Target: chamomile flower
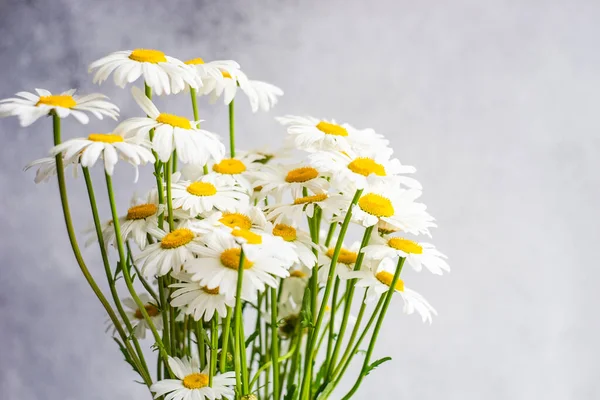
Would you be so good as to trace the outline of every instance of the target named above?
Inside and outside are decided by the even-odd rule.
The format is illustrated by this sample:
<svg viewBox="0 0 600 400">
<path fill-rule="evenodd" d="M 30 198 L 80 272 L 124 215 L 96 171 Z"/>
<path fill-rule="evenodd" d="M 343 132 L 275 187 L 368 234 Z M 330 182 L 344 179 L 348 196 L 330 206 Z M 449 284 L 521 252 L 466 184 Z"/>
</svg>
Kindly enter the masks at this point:
<svg viewBox="0 0 600 400">
<path fill-rule="evenodd" d="M 182 273 L 174 276 L 179 282 L 169 286 L 176 289 L 171 296 L 171 305 L 182 309 L 184 313 L 192 316 L 197 321 L 203 318 L 206 322 L 211 320 L 216 311 L 219 315 L 224 316 L 227 314 L 227 307 L 233 307 L 235 304 L 235 296 L 226 296 L 220 293 L 219 288 L 209 289 L 205 286 L 191 280 L 191 278 L 188 274 Z"/>
<path fill-rule="evenodd" d="M 244 189 L 245 192 L 249 194 L 253 192 L 253 187 L 252 182 L 254 178 L 254 173 L 262 166 L 254 162 L 261 157 L 255 154 L 247 153 L 244 155 L 233 158 L 226 158 L 212 165 L 211 170 L 218 175 L 231 178 L 237 185 Z"/>
<path fill-rule="evenodd" d="M 148 163 L 154 163 L 155 159 L 151 151 L 148 149 L 149 143 L 137 138 L 125 138 L 118 134 L 104 134 L 92 133 L 86 138 L 77 138 L 66 141 L 52 148 L 50 153 L 55 156 L 64 152 L 64 156 L 67 160 L 80 154 L 80 162 L 83 167 L 93 167 L 98 160 L 102 158 L 104 162 L 104 168 L 107 174 L 112 175 L 115 167 L 119 159 L 122 159 L 135 167 L 136 174 L 135 181 L 137 181 L 138 175 L 138 166 Z"/>
<path fill-rule="evenodd" d="M 326 219 L 341 210 L 346 210 L 350 201 L 347 196 L 341 195 L 332 195 L 325 192 L 322 192 L 312 195 L 295 198 L 292 203 L 280 203 L 267 207 L 267 218 L 277 224 L 286 216 L 287 216 L 297 223 L 305 218 L 305 216 L 312 217 L 317 207 L 322 210 Z"/>
<path fill-rule="evenodd" d="M 272 234 L 281 238 L 288 243 L 292 245 L 295 252 L 296 253 L 301 264 L 308 269 L 312 269 L 316 263 L 317 259 L 314 253 L 314 249 L 319 249 L 318 245 L 314 244 L 308 232 L 306 232 L 299 229 L 297 224 L 290 218 L 283 216 L 278 223 L 272 227 Z"/>
<path fill-rule="evenodd" d="M 371 129 L 359 130 L 347 124 L 339 125 L 334 121 L 320 120 L 312 117 L 288 116 L 276 118 L 279 122 L 287 127 L 287 131 L 294 143 L 295 147 L 308 152 L 325 151 L 344 151 L 354 148 L 367 148 L 378 149 L 387 147 L 388 141 L 381 135 L 377 134 Z"/>
<path fill-rule="evenodd" d="M 36 174 L 34 180 L 36 184 L 43 182 L 48 182 L 51 177 L 57 175 L 56 162 L 55 157 L 47 157 L 35 160 L 25 166 L 24 170 L 26 171 L 37 166 Z M 70 159 L 65 159 L 63 155 L 63 166 L 66 170 L 67 166 L 72 166 L 72 174 L 75 179 L 78 175 L 78 170 L 77 166 L 79 162 L 79 157 L 75 156 Z"/>
<path fill-rule="evenodd" d="M 177 155 L 182 162 L 203 165 L 212 160 L 220 161 L 225 151 L 225 147 L 220 141 L 218 135 L 204 130 L 198 129 L 195 121 L 191 121 L 184 117 L 160 112 L 152 102 L 138 88 L 134 87 L 132 93 L 135 100 L 147 115 L 147 117 L 131 118 L 118 125 L 114 132 L 127 136 L 140 136 L 147 140 L 150 129 L 155 129 L 154 135 L 152 139 L 152 148 L 157 152 L 159 160 L 166 162 L 170 159 L 173 150 L 177 150 Z"/>
<path fill-rule="evenodd" d="M 188 228 L 178 228 L 168 233 L 157 228 L 148 231 L 151 235 L 159 239 L 158 242 L 148 245 L 135 258 L 135 263 L 141 263 L 142 273 L 147 277 L 160 276 L 164 276 L 172 270 L 177 273 L 181 271 L 181 266 L 188 260 L 194 258 L 194 253 L 204 248 L 203 244 L 198 236 Z"/>
<path fill-rule="evenodd" d="M 218 228 L 226 228 L 230 231 L 236 228 L 254 231 L 263 232 L 270 226 L 262 210 L 258 207 L 252 206 L 246 202 L 241 201 L 225 211 L 215 211 L 202 220 L 198 220 L 192 225 L 194 230 L 202 234 L 209 233 Z"/>
<path fill-rule="evenodd" d="M 0 100 L 0 117 L 18 116 L 21 126 L 25 127 L 30 125 L 42 117 L 54 112 L 61 118 L 65 118 L 71 115 L 81 123 L 86 125 L 89 121 L 89 117 L 85 114 L 88 112 L 100 119 L 102 119 L 104 115 L 116 120 L 119 113 L 119 107 L 105 100 L 108 98 L 103 94 L 95 93 L 83 96 L 75 95 L 76 90 L 72 89 L 57 95 L 54 95 L 50 92 L 44 89 L 35 89 L 37 94 L 26 92 L 20 92 L 16 93 L 17 98 L 11 98 Z"/>
<path fill-rule="evenodd" d="M 353 271 L 357 260 L 360 248 L 360 242 L 355 242 L 349 247 L 342 247 L 340 250 L 336 265 L 335 266 L 335 271 L 334 276 L 338 277 L 343 280 L 346 280 L 350 278 L 349 273 Z M 335 247 L 331 247 L 319 255 L 318 263 L 319 265 L 319 282 L 326 282 L 333 257 L 335 253 Z M 361 266 L 361 270 L 366 269 L 364 262 Z"/>
<path fill-rule="evenodd" d="M 450 268 L 445 260 L 447 257 L 436 249 L 434 246 L 428 243 L 417 242 L 398 236 L 384 236 L 374 235 L 371 239 L 370 244 L 362 249 L 368 259 L 381 260 L 388 258 L 397 261 L 399 257 L 405 258 L 405 262 L 418 272 L 425 266 L 431 273 L 438 275 L 442 275 L 444 271 L 449 272 Z"/>
<path fill-rule="evenodd" d="M 197 82 L 197 87 L 208 86 L 214 86 L 218 83 L 221 83 L 225 79 L 224 74 L 235 74 L 240 67 L 238 63 L 232 60 L 217 60 L 206 62 L 201 58 L 194 58 L 184 62 L 194 69 Z"/>
<path fill-rule="evenodd" d="M 194 70 L 179 60 L 165 55 L 162 51 L 149 49 L 135 49 L 115 52 L 90 64 L 88 72 L 96 71 L 92 82 L 102 84 L 113 72 L 113 78 L 116 85 L 122 88 L 142 77 L 145 83 L 158 95 L 176 93 L 181 91 L 188 85 L 195 88 L 198 86 Z"/>
<path fill-rule="evenodd" d="M 414 201 L 421 195 L 421 191 L 416 189 L 402 190 L 391 187 L 375 186 L 364 192 L 353 209 L 352 220 L 366 227 L 375 225 L 380 221 L 385 221 L 390 225 L 410 234 L 429 234 L 429 227 L 435 227 L 434 218 L 426 212 L 426 205 Z"/>
<path fill-rule="evenodd" d="M 186 211 L 193 217 L 212 211 L 214 209 L 225 211 L 235 209 L 239 202 L 248 202 L 248 195 L 239 188 L 234 186 L 232 181 L 212 173 L 206 175 L 202 176 L 200 180 L 192 182 L 183 180 L 172 184 L 173 207 Z"/>
<path fill-rule="evenodd" d="M 233 388 L 236 383 L 235 372 L 227 372 L 213 375 L 212 386 L 209 386 L 209 366 L 208 363 L 204 370 L 200 370 L 198 361 L 187 358 L 178 359 L 180 358 L 169 357 L 168 362 L 171 370 L 177 379 L 164 379 L 154 383 L 150 389 L 154 394 L 155 399 L 160 397 L 166 395 L 165 399 L 174 400 L 205 400 L 227 399 L 231 400 L 235 395 Z"/>
<path fill-rule="evenodd" d="M 219 288 L 220 293 L 229 296 L 235 296 L 242 249 L 240 245 L 231 234 L 218 230 L 202 237 L 206 246 L 196 251 L 199 257 L 188 261 L 183 268 L 192 275 L 192 280 L 198 282 L 209 289 Z M 245 255 L 243 264 L 242 299 L 252 301 L 256 299 L 257 291 L 263 292 L 267 286 L 277 287 L 277 277 L 282 278 L 289 276 L 288 270 L 281 265 L 281 261 L 264 252 L 256 251 Z M 262 239 L 258 234 L 247 235 L 255 240 L 252 244 L 261 244 Z"/>
<path fill-rule="evenodd" d="M 146 332 L 150 327 L 136 303 L 132 298 L 126 298 L 121 301 L 128 309 L 125 313 L 131 323 L 134 330 L 134 334 L 137 338 L 144 339 L 146 336 Z M 157 330 L 163 330 L 163 323 L 160 311 L 152 298 L 147 293 L 142 293 L 138 296 L 144 305 L 144 308 Z"/>
<path fill-rule="evenodd" d="M 358 189 L 364 189 L 370 183 L 394 185 L 401 184 L 409 188 L 422 189 L 421 185 L 416 179 L 400 175 L 417 171 L 413 166 L 403 166 L 397 158 L 391 158 L 393 150 L 389 148 L 376 149 L 364 148 L 350 149 L 341 152 L 335 151 L 317 152 L 310 155 L 311 166 L 332 175 L 334 185 L 340 185 L 350 181 Z"/>
<path fill-rule="evenodd" d="M 290 270 L 290 276 L 284 279 L 280 288 L 281 293 L 280 302 L 281 304 L 290 303 L 292 307 L 291 308 L 298 311 L 302 303 L 303 298 L 306 286 L 310 278 L 310 270 L 305 267 L 299 267 Z"/>
<path fill-rule="evenodd" d="M 266 195 L 272 195 L 276 202 L 281 202 L 284 195 L 291 192 L 293 198 L 302 197 L 303 188 L 313 193 L 321 193 L 325 191 L 329 188 L 329 182 L 320 171 L 309 165 L 304 164 L 282 165 L 273 165 L 265 165 L 254 173 L 254 187 L 260 187 L 261 194 Z"/>
</svg>

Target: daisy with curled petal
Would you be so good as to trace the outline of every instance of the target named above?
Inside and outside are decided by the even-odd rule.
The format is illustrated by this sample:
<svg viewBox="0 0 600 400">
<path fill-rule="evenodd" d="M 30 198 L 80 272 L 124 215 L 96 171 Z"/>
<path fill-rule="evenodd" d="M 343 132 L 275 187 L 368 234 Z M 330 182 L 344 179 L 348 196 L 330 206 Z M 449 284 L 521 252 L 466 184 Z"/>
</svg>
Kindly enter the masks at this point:
<svg viewBox="0 0 600 400">
<path fill-rule="evenodd" d="M 240 67 L 238 63 L 232 60 L 217 60 L 206 62 L 201 58 L 194 58 L 184 62 L 194 69 L 198 87 L 209 86 L 214 87 L 217 83 L 221 83 L 224 79 L 224 73 L 231 74 L 235 74 Z"/>
<path fill-rule="evenodd" d="M 306 232 L 299 229 L 297 224 L 290 218 L 288 218 L 284 215 L 277 224 L 272 227 L 272 235 L 280 237 L 285 241 L 293 246 L 295 253 L 296 253 L 301 264 L 308 269 L 312 269 L 316 263 L 317 259 L 314 253 L 314 249 L 318 249 L 320 247 L 314 243 L 313 243 L 309 233 Z"/>
<path fill-rule="evenodd" d="M 195 121 L 191 121 L 184 117 L 160 112 L 153 103 L 138 88 L 134 87 L 132 93 L 134 98 L 137 103 L 147 115 L 147 117 L 131 118 L 120 123 L 114 132 L 128 136 L 141 136 L 146 140 L 149 136 L 150 129 L 155 129 L 154 135 L 152 139 L 152 147 L 157 153 L 160 160 L 166 163 L 170 158 L 173 150 L 177 150 L 178 157 L 182 162 L 203 165 L 212 159 L 217 161 L 221 160 L 225 152 L 225 148 L 216 134 L 204 130 L 198 129 Z"/>
<path fill-rule="evenodd" d="M 231 371 L 220 374 L 218 373 L 213 376 L 212 382 L 212 386 L 209 386 L 209 366 L 208 363 L 204 370 L 200 370 L 198 361 L 196 359 L 184 358 L 180 359 L 169 356 L 168 362 L 171 370 L 177 379 L 164 379 L 154 383 L 150 389 L 154 394 L 155 399 L 160 397 L 166 395 L 165 399 L 174 400 L 205 400 L 227 399 L 231 400 L 235 395 L 233 388 L 236 383 L 235 373 Z"/>
<path fill-rule="evenodd" d="M 367 147 L 375 149 L 379 149 L 387 147 L 389 141 L 384 139 L 382 135 L 377 134 L 371 129 L 359 130 L 348 124 L 339 125 L 333 121 L 321 120 L 311 117 L 289 116 L 277 117 L 276 120 L 287 127 L 287 131 L 296 148 L 310 152 L 323 151 L 345 151 L 352 148 Z"/>
<path fill-rule="evenodd" d="M 334 214 L 338 214 L 342 210 L 347 210 L 350 200 L 346 195 L 331 195 L 325 192 L 317 193 L 317 194 L 295 198 L 291 204 L 287 203 L 283 203 L 275 204 L 266 208 L 267 218 L 277 224 L 286 216 L 287 216 L 297 223 L 303 220 L 305 216 L 312 217 L 317 206 L 322 210 L 325 218 L 328 219 Z"/>
<path fill-rule="evenodd" d="M 245 155 L 234 157 L 236 158 L 226 158 L 212 165 L 211 169 L 215 173 L 221 176 L 228 177 L 231 179 L 247 193 L 250 194 L 253 192 L 253 181 L 255 172 L 263 165 L 254 162 L 261 156 L 255 154 L 247 153 Z"/>
<path fill-rule="evenodd" d="M 203 319 L 207 322 L 211 320 L 216 311 L 224 317 L 227 313 L 227 307 L 235 307 L 235 296 L 226 296 L 220 293 L 219 288 L 209 289 L 205 286 L 191 280 L 190 274 L 181 273 L 174 276 L 179 282 L 169 286 L 176 289 L 171 295 L 171 305 L 182 309 L 184 313 L 192 316 L 197 321 Z"/>
<path fill-rule="evenodd" d="M 345 247 L 342 245 L 335 268 L 334 276 L 338 277 L 342 280 L 350 279 L 349 273 L 353 271 L 358 257 L 358 253 L 360 249 L 360 242 L 355 242 L 349 247 Z M 326 283 L 328 276 L 329 270 L 335 250 L 335 247 L 331 247 L 323 252 L 319 253 L 318 261 L 319 269 L 319 282 Z M 364 262 L 361 266 L 361 271 L 367 268 Z"/>
<path fill-rule="evenodd" d="M 248 203 L 248 195 L 239 188 L 234 186 L 231 180 L 221 177 L 214 173 L 210 173 L 202 176 L 200 180 L 192 182 L 182 180 L 172 184 L 173 208 L 180 208 L 188 213 L 193 217 L 210 212 L 214 209 L 225 211 L 235 209 L 240 202 Z"/>
<path fill-rule="evenodd" d="M 126 298 L 121 301 L 128 309 L 125 313 L 131 323 L 134 330 L 134 335 L 143 340 L 146 336 L 146 332 L 149 326 L 138 306 L 132 298 Z M 147 293 L 140 293 L 139 297 L 148 315 L 156 328 L 160 331 L 163 327 L 163 323 L 160 311 L 152 298 Z"/>
<path fill-rule="evenodd" d="M 71 115 L 81 123 L 86 124 L 90 121 L 85 112 L 89 112 L 101 120 L 104 115 L 116 120 L 119 113 L 119 108 L 115 105 L 105 100 L 107 96 L 97 93 L 81 96 L 75 95 L 76 90 L 72 89 L 55 96 L 50 92 L 44 89 L 35 89 L 37 94 L 26 92 L 20 92 L 16 93 L 17 98 L 11 98 L 0 100 L 0 117 L 18 116 L 21 126 L 25 127 L 30 125 L 43 116 L 49 115 L 49 113 L 54 112 L 61 118 L 65 118 Z"/>
<path fill-rule="evenodd" d="M 154 163 L 155 159 L 151 151 L 148 149 L 149 143 L 137 138 L 125 138 L 118 134 L 104 134 L 92 133 L 86 138 L 77 138 L 68 140 L 52 148 L 50 153 L 54 156 L 62 153 L 67 160 L 80 155 L 80 162 L 83 167 L 93 167 L 100 157 L 104 160 L 104 167 L 107 174 L 112 175 L 116 164 L 120 158 L 134 166 L 136 171 L 135 182 L 138 178 L 138 166 L 148 163 Z"/>
<path fill-rule="evenodd" d="M 272 195 L 276 202 L 281 202 L 284 195 L 289 192 L 291 193 L 293 198 L 302 197 L 302 193 L 305 188 L 314 193 L 320 193 L 329 189 L 329 181 L 325 178 L 323 173 L 309 165 L 303 164 L 281 165 L 273 164 L 269 164 L 257 170 L 254 174 L 254 188 L 259 187 L 262 195 Z"/>
<path fill-rule="evenodd" d="M 426 212 L 426 205 L 414 201 L 421 195 L 421 191 L 416 189 L 404 190 L 387 186 L 372 186 L 369 190 L 364 192 L 353 209 L 352 220 L 353 221 L 367 227 L 375 225 L 380 221 L 385 221 L 390 225 L 410 234 L 426 234 L 430 236 L 429 228 L 437 226 L 434 222 L 434 218 Z"/>
<path fill-rule="evenodd" d="M 351 278 L 358 278 L 355 287 L 367 287 L 367 295 L 365 299 L 365 303 L 373 302 L 378 299 L 389 290 L 394 276 L 395 262 L 389 259 L 384 259 L 377 268 L 349 273 Z M 402 279 L 397 280 L 394 290 L 400 294 L 404 302 L 403 312 L 410 315 L 416 311 L 421 315 L 423 322 L 432 322 L 432 315 L 437 315 L 436 310 L 429 304 L 425 298 L 418 293 L 405 287 Z"/>
<path fill-rule="evenodd" d="M 185 228 L 178 228 L 168 233 L 162 230 L 156 228 L 148 231 L 149 234 L 159 239 L 159 241 L 149 245 L 134 258 L 134 262 L 141 263 L 142 272 L 145 277 L 164 276 L 172 270 L 176 272 L 180 272 L 183 263 L 194 257 L 194 253 L 204 248 L 203 243 L 199 237 L 189 229 Z"/>
<path fill-rule="evenodd" d="M 48 182 L 51 177 L 56 175 L 56 161 L 55 157 L 47 157 L 35 160 L 25 166 L 24 170 L 26 171 L 37 166 L 36 175 L 33 181 L 37 184 L 44 182 Z M 71 159 L 65 159 L 63 155 L 63 165 L 65 169 L 70 165 L 71 167 L 74 179 L 78 176 L 78 169 L 77 165 L 79 162 L 79 156 L 72 157 Z"/>
<path fill-rule="evenodd" d="M 101 84 L 113 73 L 113 78 L 116 85 L 122 88 L 127 84 L 135 81 L 142 76 L 146 84 L 158 95 L 176 93 L 181 91 L 188 85 L 195 88 L 198 86 L 194 70 L 179 60 L 165 55 L 162 51 L 149 49 L 135 49 L 115 52 L 92 63 L 88 69 L 89 73 L 97 69 L 92 82 Z"/>
<path fill-rule="evenodd" d="M 382 260 L 388 258 L 392 260 L 397 261 L 399 257 L 405 258 L 406 261 L 415 271 L 420 272 L 424 266 L 432 273 L 438 275 L 442 275 L 444 271 L 449 272 L 450 268 L 448 264 L 445 260 L 447 257 L 436 249 L 432 244 L 412 241 L 403 237 L 389 235 L 385 236 L 373 235 L 369 244 L 361 251 L 365 253 L 365 257 L 374 260 Z"/>
</svg>

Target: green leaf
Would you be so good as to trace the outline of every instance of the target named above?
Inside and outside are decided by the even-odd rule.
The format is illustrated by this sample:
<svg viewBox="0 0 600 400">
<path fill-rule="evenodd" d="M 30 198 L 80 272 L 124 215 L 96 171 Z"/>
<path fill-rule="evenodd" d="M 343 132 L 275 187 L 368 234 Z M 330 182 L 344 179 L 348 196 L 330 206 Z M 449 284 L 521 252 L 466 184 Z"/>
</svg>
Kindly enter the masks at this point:
<svg viewBox="0 0 600 400">
<path fill-rule="evenodd" d="M 367 376 L 372 371 L 380 365 L 392 359 L 391 357 L 384 357 L 375 361 L 366 368 L 365 371 L 364 376 Z"/>
<path fill-rule="evenodd" d="M 133 370 L 139 374 L 139 372 L 136 367 L 127 350 L 120 340 L 114 337 L 113 336 L 113 340 L 117 343 L 122 354 L 126 362 L 131 366 Z"/>
<path fill-rule="evenodd" d="M 256 338 L 259 334 L 259 332 L 258 330 L 254 332 L 246 339 L 245 346 L 246 349 Z"/>
</svg>

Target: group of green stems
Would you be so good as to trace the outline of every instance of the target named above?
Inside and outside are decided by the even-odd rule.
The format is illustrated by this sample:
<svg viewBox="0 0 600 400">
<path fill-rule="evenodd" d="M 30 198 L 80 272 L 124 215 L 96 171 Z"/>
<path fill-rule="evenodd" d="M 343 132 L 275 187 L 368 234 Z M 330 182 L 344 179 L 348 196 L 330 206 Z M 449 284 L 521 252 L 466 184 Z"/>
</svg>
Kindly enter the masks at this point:
<svg viewBox="0 0 600 400">
<path fill-rule="evenodd" d="M 129 242 L 123 242 L 111 176 L 105 173 L 106 188 L 110 205 L 118 253 L 117 270 L 112 270 L 106 249 L 91 176 L 87 168 L 82 167 L 107 282 L 116 311 L 107 299 L 91 274 L 82 256 L 73 227 L 68 200 L 62 155 L 56 155 L 57 176 L 62 207 L 68 235 L 76 260 L 86 280 L 109 316 L 117 335 L 115 339 L 126 359 L 148 387 L 152 386 L 153 380 L 140 345 L 118 295 L 116 283 L 121 273 L 128 291 L 153 335 L 157 352 L 157 380 L 174 377 L 168 363 L 168 356 L 192 356 L 195 343 L 201 368 L 208 366 L 209 387 L 217 370 L 222 373 L 230 370 L 232 362 L 236 378 L 236 391 L 239 397 L 264 390 L 263 399 L 280 400 L 286 387 L 286 399 L 326 399 L 337 386 L 371 328 L 375 324 L 362 367 L 354 385 L 342 399 L 349 399 L 355 393 L 369 369 L 370 360 L 378 334 L 392 298 L 393 290 L 389 290 L 380 298 L 359 335 L 362 321 L 366 310 L 365 293 L 353 328 L 341 358 L 338 362 L 354 296 L 355 285 L 353 280 L 348 280 L 344 290 L 339 278 L 335 277 L 335 268 L 350 221 L 353 206 L 359 201 L 362 191 L 357 190 L 343 220 L 334 249 L 321 302 L 318 306 L 319 282 L 315 268 L 306 288 L 300 314 L 285 335 L 279 333 L 287 323 L 278 319 L 278 303 L 281 292 L 272 287 L 259 295 L 256 304 L 241 302 L 245 254 L 241 250 L 234 308 L 229 307 L 223 319 L 216 312 L 210 323 L 195 321 L 187 316 L 181 321 L 176 321 L 175 309 L 168 304 L 170 285 L 175 280 L 168 276 L 158 277 L 158 295 L 134 264 Z M 177 170 L 175 151 L 170 161 L 161 163 L 156 154 L 155 173 L 160 204 L 166 204 L 169 230 L 174 230 L 171 190 L 171 174 Z M 164 326 L 161 335 L 153 322 L 146 304 L 139 297 L 134 287 L 136 277 L 154 300 L 160 311 Z M 246 341 L 242 313 L 248 304 L 256 310 L 255 330 Z M 307 219 L 313 243 L 320 243 L 321 211 L 317 208 L 313 216 Z M 230 140 L 230 155 L 235 157 L 234 102 L 229 104 Z M 61 121 L 57 113 L 52 113 L 55 146 L 61 143 Z M 318 371 L 315 370 L 316 356 L 327 337 L 326 356 Z M 401 257 L 389 288 L 395 288 L 405 260 Z M 324 244 L 327 248 L 333 239 L 338 223 L 331 223 Z M 199 121 L 195 90 L 191 89 L 191 96 L 194 120 Z M 366 227 L 360 249 L 368 244 L 374 227 Z M 339 331 L 334 326 L 334 315 L 343 306 L 343 311 Z M 354 269 L 359 271 L 365 254 L 359 251 Z M 270 320 L 261 319 L 262 309 L 270 313 Z M 148 98 L 152 97 L 152 90 L 146 84 L 145 93 Z M 284 342 L 288 342 L 286 354 L 280 355 Z M 159 215 L 159 226 L 163 226 L 164 214 Z M 329 303 L 329 321 L 324 323 Z M 251 348 L 251 357 L 247 359 L 247 347 Z M 223 327 L 219 336 L 219 321 Z"/>
</svg>

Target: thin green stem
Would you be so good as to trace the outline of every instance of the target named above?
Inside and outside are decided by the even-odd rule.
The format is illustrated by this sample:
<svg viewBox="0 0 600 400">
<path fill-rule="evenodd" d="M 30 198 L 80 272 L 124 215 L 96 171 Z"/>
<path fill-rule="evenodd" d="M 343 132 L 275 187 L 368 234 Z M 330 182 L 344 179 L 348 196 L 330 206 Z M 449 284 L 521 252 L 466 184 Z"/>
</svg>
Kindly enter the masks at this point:
<svg viewBox="0 0 600 400">
<path fill-rule="evenodd" d="M 235 131 L 234 110 L 234 101 L 232 98 L 232 100 L 229 104 L 229 130 L 230 148 L 230 152 L 231 158 L 235 158 Z"/>
<path fill-rule="evenodd" d="M 226 372 L 227 361 L 227 357 L 229 341 L 229 336 L 232 317 L 233 313 L 231 307 L 227 307 L 227 315 L 225 319 L 225 323 L 223 329 L 223 334 L 221 354 L 220 367 L 220 372 L 222 373 Z"/>
<path fill-rule="evenodd" d="M 169 320 L 169 310 L 168 297 L 167 276 L 162 276 L 158 278 L 161 317 L 163 321 L 163 333 L 164 343 L 167 349 L 171 349 L 171 341 L 170 332 L 168 328 Z M 166 367 L 167 367 L 168 358 L 163 358 Z"/>
<path fill-rule="evenodd" d="M 168 162 L 164 164 L 165 168 L 166 187 L 167 195 L 167 199 L 166 197 L 167 202 L 168 218 L 169 230 L 174 231 L 173 209 L 172 204 L 172 197 L 171 190 L 172 192 L 171 179 L 171 169 L 172 165 L 171 161 L 172 157 Z"/>
<path fill-rule="evenodd" d="M 200 369 L 203 370 L 206 365 L 206 351 L 204 335 L 204 329 L 203 320 L 201 319 L 196 322 L 195 327 L 195 332 L 197 344 L 197 349 L 199 357 L 200 365 Z"/>
<path fill-rule="evenodd" d="M 240 394 L 247 394 L 247 387 L 242 387 L 243 377 L 243 372 L 241 362 L 241 350 L 243 345 L 240 347 L 240 326 L 242 323 L 241 312 L 242 314 L 242 290 L 245 255 L 243 249 L 240 250 L 240 259 L 238 269 L 234 315 L 234 319 L 235 323 L 234 328 L 234 359 L 235 363 L 236 385 Z"/>
<path fill-rule="evenodd" d="M 138 278 L 146 290 L 152 297 L 156 302 L 158 306 L 160 303 L 160 298 L 155 291 L 153 287 L 149 284 L 147 280 L 143 275 L 140 270 L 137 266 L 133 261 L 133 253 L 128 239 L 125 243 L 127 251 L 128 262 L 135 270 Z"/>
<path fill-rule="evenodd" d="M 279 349 L 278 330 L 277 323 L 278 319 L 277 314 L 277 309 L 278 305 L 276 300 L 277 296 L 277 288 L 270 288 L 271 314 L 271 331 L 272 335 L 271 344 L 273 380 L 273 400 L 279 400 L 279 387 L 280 379 L 279 375 L 280 371 L 279 366 Z"/>
<path fill-rule="evenodd" d="M 262 372 L 263 372 L 267 369 L 272 366 L 272 361 L 269 361 L 259 368 L 259 369 L 250 382 L 249 387 L 251 391 L 254 386 L 254 385 Z M 289 358 L 294 354 L 296 345 L 293 345 L 288 352 L 284 355 L 276 359 L 276 363 L 279 363 Z"/>
<path fill-rule="evenodd" d="M 213 382 L 213 378 L 216 373 L 216 369 L 218 354 L 218 340 L 219 336 L 218 329 L 218 321 L 219 317 L 218 312 L 215 311 L 212 319 L 211 330 L 211 344 L 210 357 L 209 380 L 209 386 L 213 387 L 212 386 Z"/>
</svg>

